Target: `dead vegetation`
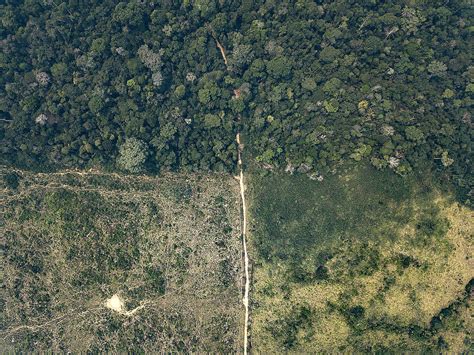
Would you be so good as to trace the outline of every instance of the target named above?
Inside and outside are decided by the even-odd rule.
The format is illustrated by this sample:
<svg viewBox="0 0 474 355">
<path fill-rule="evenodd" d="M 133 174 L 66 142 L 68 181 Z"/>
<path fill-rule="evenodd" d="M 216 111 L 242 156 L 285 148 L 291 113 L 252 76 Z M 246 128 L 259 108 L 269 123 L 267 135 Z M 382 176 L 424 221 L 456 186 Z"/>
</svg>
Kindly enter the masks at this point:
<svg viewBox="0 0 474 355">
<path fill-rule="evenodd" d="M 239 217 L 238 186 L 232 178 L 224 175 L 186 175 L 170 174 L 157 178 L 103 173 L 98 171 L 66 171 L 50 174 L 36 174 L 20 170 L 2 169 L 1 211 L 3 223 L 0 227 L 3 238 L 3 287 L 1 295 L 4 306 L 4 319 L 1 335 L 2 348 L 8 351 L 85 351 L 237 352 L 242 350 L 240 222 Z"/>
</svg>

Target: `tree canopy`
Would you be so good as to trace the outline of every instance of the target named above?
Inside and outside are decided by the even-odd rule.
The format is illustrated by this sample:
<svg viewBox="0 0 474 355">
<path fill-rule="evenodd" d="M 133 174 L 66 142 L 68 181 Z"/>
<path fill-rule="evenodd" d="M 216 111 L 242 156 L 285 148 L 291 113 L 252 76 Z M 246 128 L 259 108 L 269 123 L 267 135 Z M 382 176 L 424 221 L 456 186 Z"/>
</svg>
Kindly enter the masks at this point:
<svg viewBox="0 0 474 355">
<path fill-rule="evenodd" d="M 123 142 L 133 137 L 148 145 L 147 171 L 178 170 L 204 170 L 233 171 L 236 166 L 235 132 L 242 131 L 253 160 L 262 166 L 283 170 L 289 165 L 325 175 L 346 160 L 364 160 L 381 169 L 392 169 L 401 175 L 424 166 L 437 170 L 442 178 L 455 183 L 465 203 L 473 186 L 470 170 L 472 163 L 472 110 L 474 79 L 471 45 L 473 9 L 469 1 L 407 1 L 384 2 L 362 1 L 214 1 L 103 1 L 99 2 L 53 1 L 25 1 L 7 1 L 0 5 L 2 49 L 0 56 L 0 134 L 3 163 L 32 167 L 82 167 L 94 165 L 115 168 Z M 216 38 L 227 54 L 228 66 L 224 62 Z"/>
</svg>

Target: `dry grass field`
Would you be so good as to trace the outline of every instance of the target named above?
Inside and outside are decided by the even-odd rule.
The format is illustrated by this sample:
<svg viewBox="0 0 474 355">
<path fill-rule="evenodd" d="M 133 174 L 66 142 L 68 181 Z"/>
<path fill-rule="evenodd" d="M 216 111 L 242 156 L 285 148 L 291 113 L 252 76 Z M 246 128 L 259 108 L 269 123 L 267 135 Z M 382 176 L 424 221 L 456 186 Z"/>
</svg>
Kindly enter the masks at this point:
<svg viewBox="0 0 474 355">
<path fill-rule="evenodd" d="M 438 352 L 459 353 L 471 350 L 473 322 L 472 313 L 474 266 L 473 252 L 474 216 L 472 210 L 455 202 L 448 192 L 444 192 L 430 182 L 429 176 L 402 178 L 388 172 L 379 172 L 371 168 L 357 167 L 337 176 L 329 176 L 322 182 L 312 181 L 304 177 L 283 175 L 253 176 L 251 187 L 251 221 L 250 237 L 254 258 L 251 336 L 253 349 L 258 353 L 272 353 L 284 350 L 293 353 L 328 352 L 383 352 Z"/>
</svg>

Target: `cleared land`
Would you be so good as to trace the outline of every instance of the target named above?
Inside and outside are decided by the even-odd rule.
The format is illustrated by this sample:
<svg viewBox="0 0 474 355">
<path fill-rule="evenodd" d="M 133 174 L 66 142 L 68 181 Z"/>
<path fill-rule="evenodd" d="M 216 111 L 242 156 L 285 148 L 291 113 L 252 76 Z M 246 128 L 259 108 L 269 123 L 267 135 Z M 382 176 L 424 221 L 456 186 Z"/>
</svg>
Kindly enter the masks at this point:
<svg viewBox="0 0 474 355">
<path fill-rule="evenodd" d="M 242 306 L 243 279 L 239 189 L 238 181 L 227 175 L 164 175 L 159 178 L 75 171 L 50 174 L 39 174 L 3 169 L 0 177 L 2 192 L 2 305 L 3 320 L 0 347 L 6 351 L 37 351 L 114 352 L 137 351 L 234 353 L 243 351 L 244 310 Z M 250 207 L 249 232 L 252 282 L 250 297 L 250 350 L 257 353 L 300 352 L 463 352 L 472 350 L 473 249 L 473 211 L 456 203 L 451 195 L 432 183 L 429 176 L 400 178 L 392 173 L 357 166 L 318 182 L 301 175 L 261 174 L 254 172 L 246 177 Z"/>
<path fill-rule="evenodd" d="M 432 184 L 429 176 L 401 178 L 390 172 L 379 172 L 371 168 L 353 167 L 340 175 L 328 177 L 322 182 L 312 181 L 306 177 L 272 174 L 264 176 L 253 174 L 250 179 L 250 240 L 252 244 L 253 280 L 251 312 L 252 317 L 251 328 L 252 349 L 258 353 L 272 353 L 284 350 L 297 353 L 342 351 L 349 352 L 408 352 L 438 351 L 455 352 L 469 351 L 474 327 L 472 316 L 474 218 L 472 211 L 455 203 L 448 193 L 442 192 Z"/>
<path fill-rule="evenodd" d="M 2 215 L 1 230 L 3 251 L 2 260 L 2 322 L 0 346 L 5 351 L 84 351 L 213 352 L 241 352 L 243 321 L 241 298 L 241 254 L 239 192 L 238 182 L 226 175 L 165 175 L 159 178 L 139 176 L 123 176 L 115 174 L 67 172 L 52 174 L 37 174 L 3 169 L 1 173 L 2 191 L 1 203 Z"/>
</svg>

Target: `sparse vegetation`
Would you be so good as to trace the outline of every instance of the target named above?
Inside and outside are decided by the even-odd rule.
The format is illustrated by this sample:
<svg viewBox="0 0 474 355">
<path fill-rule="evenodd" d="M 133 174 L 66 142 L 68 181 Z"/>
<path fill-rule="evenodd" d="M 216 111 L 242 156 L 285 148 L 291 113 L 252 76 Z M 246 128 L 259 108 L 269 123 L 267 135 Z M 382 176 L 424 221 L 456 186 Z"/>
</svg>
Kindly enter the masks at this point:
<svg viewBox="0 0 474 355">
<path fill-rule="evenodd" d="M 303 176 L 292 176 L 277 174 L 253 175 L 250 194 L 252 223 L 251 234 L 254 275 L 251 334 L 253 349 L 259 353 L 272 353 L 284 350 L 297 353 L 320 352 L 432 352 L 447 351 L 459 353 L 469 350 L 471 324 L 466 316 L 472 303 L 472 237 L 474 230 L 471 210 L 454 202 L 450 195 L 431 183 L 431 176 L 403 178 L 367 167 L 358 166 L 347 168 L 342 174 L 327 177 L 324 181 L 313 181 Z"/>
<path fill-rule="evenodd" d="M 194 352 L 233 353 L 241 350 L 240 241 L 238 186 L 231 177 L 220 175 L 165 175 L 159 178 L 88 172 L 65 172 L 54 174 L 36 174 L 6 169 L 1 171 L 3 219 L 0 233 L 3 237 L 3 286 L 1 294 L 4 319 L 1 333 L 1 347 L 4 351 L 107 352 Z M 118 313 L 106 308 L 106 300 L 117 294 L 124 303 L 124 312 Z"/>
</svg>

